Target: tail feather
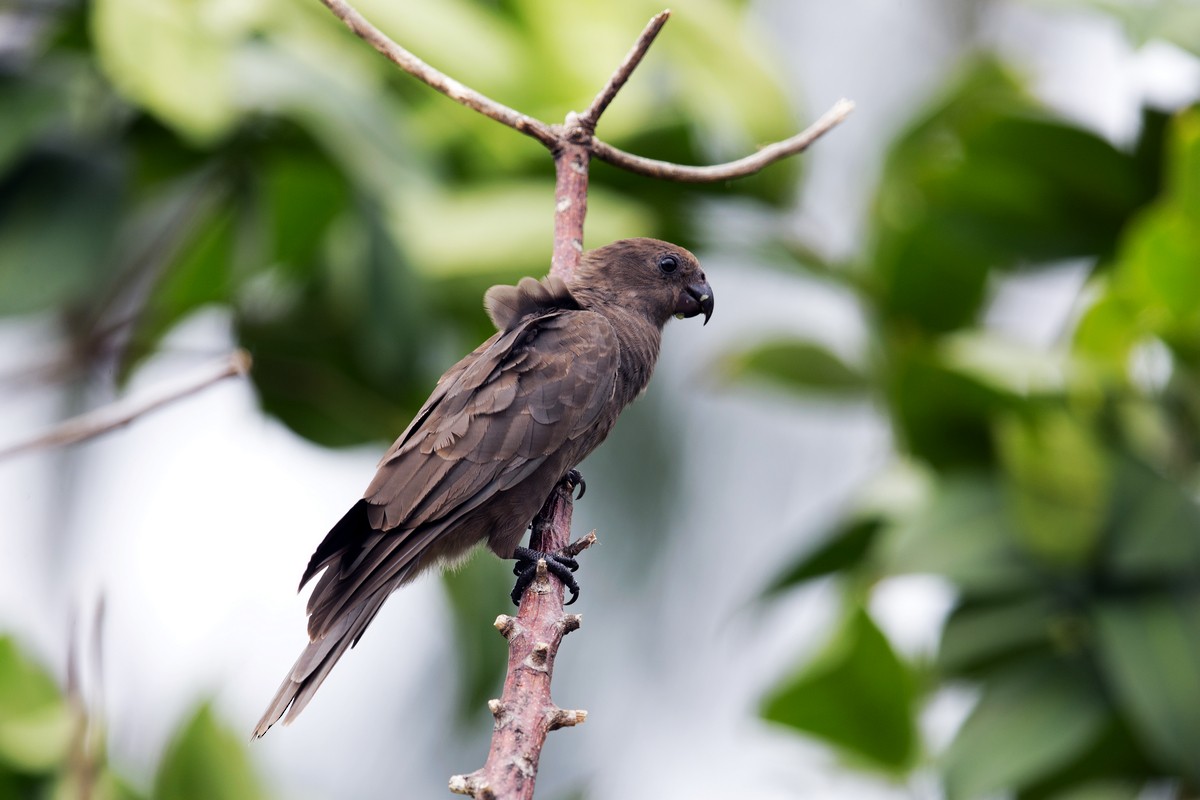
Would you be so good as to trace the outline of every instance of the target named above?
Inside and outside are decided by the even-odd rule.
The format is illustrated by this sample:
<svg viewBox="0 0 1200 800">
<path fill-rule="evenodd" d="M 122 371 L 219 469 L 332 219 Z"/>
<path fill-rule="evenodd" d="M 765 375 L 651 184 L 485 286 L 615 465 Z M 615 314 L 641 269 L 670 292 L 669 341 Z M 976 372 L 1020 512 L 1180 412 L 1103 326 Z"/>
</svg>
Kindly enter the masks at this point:
<svg viewBox="0 0 1200 800">
<path fill-rule="evenodd" d="M 284 680 L 253 733 L 255 738 L 260 738 L 283 717 L 283 724 L 290 724 L 306 706 L 341 656 L 356 643 L 382 606 L 392 587 L 374 594 L 363 603 L 347 613 L 324 635 L 307 645 Z"/>
</svg>

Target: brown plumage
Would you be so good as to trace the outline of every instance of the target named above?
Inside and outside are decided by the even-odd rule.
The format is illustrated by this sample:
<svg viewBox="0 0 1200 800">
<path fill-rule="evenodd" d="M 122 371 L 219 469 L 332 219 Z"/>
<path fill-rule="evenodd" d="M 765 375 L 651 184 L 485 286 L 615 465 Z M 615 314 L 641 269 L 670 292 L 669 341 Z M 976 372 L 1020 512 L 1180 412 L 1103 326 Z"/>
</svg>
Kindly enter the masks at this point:
<svg viewBox="0 0 1200 800">
<path fill-rule="evenodd" d="M 317 548 L 301 580 L 301 588 L 324 568 L 307 605 L 309 642 L 254 731 L 260 737 L 287 712 L 287 723 L 300 713 L 341 655 L 356 643 L 389 594 L 430 566 L 457 561 L 483 540 L 499 557 L 511 559 L 528 525 L 556 484 L 606 438 L 622 409 L 645 389 L 658 356 L 662 328 L 671 316 L 712 315 L 712 292 L 695 257 L 683 248 L 654 239 L 628 239 L 585 253 L 569 285 L 554 277 L 538 281 L 526 277 L 516 286 L 495 286 L 486 293 L 484 306 L 499 331 L 445 373 L 416 417 L 388 451 L 364 495 L 333 528 Z"/>
</svg>

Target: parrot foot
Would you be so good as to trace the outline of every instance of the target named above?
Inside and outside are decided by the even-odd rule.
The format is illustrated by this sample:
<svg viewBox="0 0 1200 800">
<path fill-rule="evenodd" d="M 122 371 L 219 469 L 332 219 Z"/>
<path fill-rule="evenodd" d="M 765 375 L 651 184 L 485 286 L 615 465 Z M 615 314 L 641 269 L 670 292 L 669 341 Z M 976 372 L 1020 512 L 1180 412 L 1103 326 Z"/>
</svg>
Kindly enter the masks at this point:
<svg viewBox="0 0 1200 800">
<path fill-rule="evenodd" d="M 517 547 L 513 555 L 517 559 L 512 572 L 518 577 L 510 596 L 515 604 L 519 605 L 522 595 L 536 577 L 538 561 L 544 560 L 548 571 L 558 577 L 571 593 L 571 599 L 564 604 L 569 606 L 579 598 L 580 586 L 572 574 L 580 566 L 575 558 L 560 554 L 542 552 L 523 547 Z"/>
<path fill-rule="evenodd" d="M 578 469 L 572 469 L 563 477 L 562 482 L 568 492 L 573 492 L 576 487 L 580 489 L 575 499 L 581 499 L 584 495 L 586 491 L 586 483 L 581 473 Z"/>
</svg>

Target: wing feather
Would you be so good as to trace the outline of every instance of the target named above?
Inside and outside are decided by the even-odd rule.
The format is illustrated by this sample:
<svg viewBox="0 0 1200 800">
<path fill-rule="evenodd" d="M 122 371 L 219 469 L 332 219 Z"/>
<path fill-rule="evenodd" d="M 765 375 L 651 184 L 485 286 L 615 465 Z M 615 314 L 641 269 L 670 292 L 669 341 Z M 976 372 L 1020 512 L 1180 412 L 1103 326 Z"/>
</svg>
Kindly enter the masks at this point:
<svg viewBox="0 0 1200 800">
<path fill-rule="evenodd" d="M 334 630 L 347 612 L 371 602 L 377 592 L 404 582 L 424 565 L 418 558 L 439 537 L 493 497 L 520 484 L 562 448 L 571 447 L 601 420 L 616 386 L 619 352 L 615 332 L 604 316 L 591 312 L 567 309 L 528 316 L 494 336 L 448 371 L 415 419 L 388 452 L 364 495 L 366 516 L 375 532 L 363 537 L 361 547 L 344 551 L 340 568 L 326 568 L 310 598 L 309 634 L 316 639 Z M 325 553 L 322 562 L 331 566 L 336 558 Z"/>
</svg>

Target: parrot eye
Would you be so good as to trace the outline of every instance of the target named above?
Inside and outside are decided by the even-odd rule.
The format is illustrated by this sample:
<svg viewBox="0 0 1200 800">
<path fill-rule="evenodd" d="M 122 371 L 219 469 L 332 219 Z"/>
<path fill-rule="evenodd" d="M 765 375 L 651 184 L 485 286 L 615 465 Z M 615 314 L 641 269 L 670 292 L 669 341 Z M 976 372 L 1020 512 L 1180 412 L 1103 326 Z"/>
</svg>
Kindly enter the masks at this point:
<svg viewBox="0 0 1200 800">
<path fill-rule="evenodd" d="M 658 268 L 665 274 L 671 274 L 676 272 L 680 265 L 678 257 L 674 255 L 664 255 L 657 262 Z"/>
</svg>

